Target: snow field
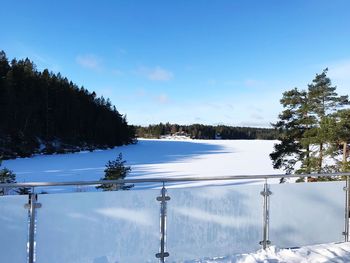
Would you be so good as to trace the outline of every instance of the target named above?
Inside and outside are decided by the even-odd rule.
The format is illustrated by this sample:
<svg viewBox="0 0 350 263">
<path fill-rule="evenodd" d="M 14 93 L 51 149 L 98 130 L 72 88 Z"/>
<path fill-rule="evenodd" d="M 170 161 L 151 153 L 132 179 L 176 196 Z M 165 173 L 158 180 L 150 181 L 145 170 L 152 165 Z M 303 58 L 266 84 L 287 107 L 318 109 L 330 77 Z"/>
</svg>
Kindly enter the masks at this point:
<svg viewBox="0 0 350 263">
<path fill-rule="evenodd" d="M 271 161 L 269 155 L 277 141 L 257 140 L 158 140 L 140 139 L 137 144 L 133 145 L 118 147 L 108 150 L 99 150 L 92 152 L 84 152 L 68 154 L 48 155 L 50 156 L 40 155 L 34 157 L 3 161 L 3 166 L 13 170 L 16 175 L 18 182 L 33 182 L 42 181 L 50 182 L 99 180 L 103 175 L 104 167 L 108 160 L 114 160 L 121 151 L 128 165 L 133 169 L 128 178 L 141 178 L 202 176 L 200 177 L 213 176 L 268 174 L 280 174 L 284 172 L 272 168 Z M 194 182 L 185 186 L 200 186 L 209 182 Z M 223 184 L 228 182 L 216 181 L 208 184 Z"/>
</svg>

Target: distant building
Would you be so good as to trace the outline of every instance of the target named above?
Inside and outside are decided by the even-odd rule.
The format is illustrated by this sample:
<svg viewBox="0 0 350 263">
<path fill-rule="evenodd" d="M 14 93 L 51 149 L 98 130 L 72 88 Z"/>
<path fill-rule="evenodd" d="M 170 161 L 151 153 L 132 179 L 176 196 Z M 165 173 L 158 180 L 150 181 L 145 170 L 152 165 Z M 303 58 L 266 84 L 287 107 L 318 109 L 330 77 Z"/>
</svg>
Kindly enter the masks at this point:
<svg viewBox="0 0 350 263">
<path fill-rule="evenodd" d="M 217 140 L 221 140 L 222 138 L 220 133 L 216 133 L 215 136 L 216 141 Z"/>
<path fill-rule="evenodd" d="M 190 134 L 187 133 L 183 131 L 178 131 L 180 132 L 177 132 L 173 134 L 172 135 L 173 138 L 176 139 L 191 139 Z"/>
</svg>

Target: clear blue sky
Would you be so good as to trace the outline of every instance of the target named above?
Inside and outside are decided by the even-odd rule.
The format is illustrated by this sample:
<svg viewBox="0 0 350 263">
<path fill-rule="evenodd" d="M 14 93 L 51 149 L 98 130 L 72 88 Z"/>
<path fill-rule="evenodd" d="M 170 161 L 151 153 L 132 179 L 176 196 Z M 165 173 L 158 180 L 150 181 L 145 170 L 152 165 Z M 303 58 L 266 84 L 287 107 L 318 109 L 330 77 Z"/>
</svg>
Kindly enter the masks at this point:
<svg viewBox="0 0 350 263">
<path fill-rule="evenodd" d="M 276 121 L 280 109 L 279 100 L 283 91 L 295 87 L 304 88 L 324 67 L 329 67 L 329 75 L 341 94 L 350 93 L 350 1 L 297 0 L 291 1 L 264 1 L 234 0 L 207 1 L 203 0 L 149 1 L 38 1 L 21 0 L 17 1 L 2 1 L 0 46 L 10 58 L 31 58 L 40 70 L 46 68 L 67 77 L 79 85 L 111 99 L 121 113 L 126 114 L 129 123 L 142 125 L 161 122 L 220 124 L 267 127 L 269 123 Z"/>
</svg>

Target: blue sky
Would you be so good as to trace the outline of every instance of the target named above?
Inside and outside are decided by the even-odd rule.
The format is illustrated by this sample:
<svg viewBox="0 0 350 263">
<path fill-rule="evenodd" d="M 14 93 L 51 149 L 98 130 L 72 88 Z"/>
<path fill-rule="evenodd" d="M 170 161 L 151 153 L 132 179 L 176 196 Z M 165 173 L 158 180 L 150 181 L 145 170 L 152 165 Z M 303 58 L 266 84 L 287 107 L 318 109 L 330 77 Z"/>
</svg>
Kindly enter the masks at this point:
<svg viewBox="0 0 350 263">
<path fill-rule="evenodd" d="M 340 94 L 350 94 L 350 1 L 325 1 L 321 0 L 271 1 L 230 0 L 210 1 L 201 0 L 153 1 L 65 1 L 2 1 L 0 46 L 10 58 L 31 58 L 40 70 L 46 68 L 67 77 L 77 84 L 111 99 L 121 113 L 126 114 L 129 123 L 145 125 L 153 123 L 166 122 L 185 124 L 196 123 L 267 127 L 276 120 L 280 109 L 279 100 L 283 91 L 296 87 L 305 88 L 317 73 L 329 66 L 329 73 Z"/>
</svg>

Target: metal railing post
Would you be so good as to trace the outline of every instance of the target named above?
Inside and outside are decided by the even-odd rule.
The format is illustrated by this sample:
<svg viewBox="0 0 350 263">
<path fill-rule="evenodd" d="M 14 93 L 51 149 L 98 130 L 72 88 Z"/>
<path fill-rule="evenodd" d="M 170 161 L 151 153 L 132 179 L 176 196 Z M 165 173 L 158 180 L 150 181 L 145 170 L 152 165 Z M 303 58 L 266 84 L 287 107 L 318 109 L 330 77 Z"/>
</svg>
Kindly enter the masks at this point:
<svg viewBox="0 0 350 263">
<path fill-rule="evenodd" d="M 163 186 L 161 190 L 161 196 L 156 197 L 156 200 L 161 202 L 160 215 L 160 246 L 159 253 L 155 254 L 156 258 L 159 258 L 159 263 L 163 263 L 165 262 L 165 258 L 169 256 L 169 253 L 165 251 L 166 249 L 166 221 L 167 207 L 167 203 L 170 199 L 170 197 L 166 195 L 166 191 L 165 184 L 163 181 Z"/>
<path fill-rule="evenodd" d="M 269 239 L 269 208 L 270 196 L 272 193 L 269 189 L 269 187 L 267 183 L 267 179 L 265 179 L 265 182 L 263 191 L 259 193 L 263 196 L 263 240 L 259 242 L 263 249 L 266 249 L 271 243 L 271 241 Z"/>
<path fill-rule="evenodd" d="M 26 206 L 24 207 L 28 209 L 29 219 L 28 240 L 28 247 L 27 245 L 28 253 L 28 263 L 34 263 L 35 261 L 35 231 L 36 225 L 35 227 L 36 221 L 36 208 L 40 208 L 41 204 L 37 202 L 37 194 L 34 193 L 34 190 L 31 191 L 33 192 L 28 195 L 28 204 L 24 205 Z"/>
<path fill-rule="evenodd" d="M 350 202 L 349 204 L 350 192 L 350 178 L 348 175 L 346 178 L 346 186 L 344 187 L 345 195 L 345 214 L 344 219 L 345 217 L 344 224 L 344 231 L 343 233 L 344 237 L 344 241 L 347 242 L 349 241 L 349 212 L 350 214 L 349 208 Z"/>
</svg>

